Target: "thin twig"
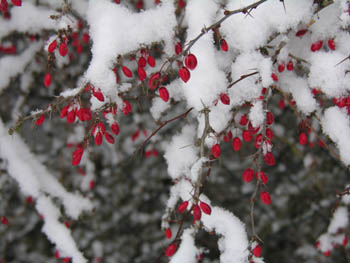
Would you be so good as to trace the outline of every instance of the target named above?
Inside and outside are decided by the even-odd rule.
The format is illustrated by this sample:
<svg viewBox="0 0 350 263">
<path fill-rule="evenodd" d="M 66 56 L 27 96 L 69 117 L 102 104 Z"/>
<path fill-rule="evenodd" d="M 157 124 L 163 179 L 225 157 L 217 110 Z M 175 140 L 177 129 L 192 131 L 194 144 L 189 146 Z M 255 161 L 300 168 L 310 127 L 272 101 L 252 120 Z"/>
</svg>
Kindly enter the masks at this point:
<svg viewBox="0 0 350 263">
<path fill-rule="evenodd" d="M 225 16 L 210 26 L 203 29 L 202 30 L 200 34 L 197 37 L 190 41 L 188 46 L 187 47 L 180 55 L 182 54 L 186 54 L 190 49 L 200 38 L 211 30 L 212 30 L 219 27 L 221 24 L 223 22 L 231 16 L 235 14 L 241 13 L 246 14 L 248 13 L 249 14 L 251 10 L 256 8 L 261 4 L 267 1 L 268 0 L 261 0 L 257 2 L 247 6 L 240 9 L 235 10 L 231 11 L 226 11 L 224 12 Z"/>
<path fill-rule="evenodd" d="M 260 72 L 256 71 L 245 75 L 241 75 L 241 77 L 233 82 L 228 86 L 228 89 L 235 85 L 236 84 L 244 79 L 257 74 Z"/>
<path fill-rule="evenodd" d="M 170 123 L 174 121 L 182 118 L 186 118 L 190 111 L 191 112 L 193 108 L 193 107 L 191 108 L 185 112 L 171 119 L 164 121 L 157 129 L 153 131 L 151 135 L 150 134 L 142 144 L 141 148 L 143 149 L 146 145 L 149 140 L 155 135 L 165 126 Z"/>
</svg>

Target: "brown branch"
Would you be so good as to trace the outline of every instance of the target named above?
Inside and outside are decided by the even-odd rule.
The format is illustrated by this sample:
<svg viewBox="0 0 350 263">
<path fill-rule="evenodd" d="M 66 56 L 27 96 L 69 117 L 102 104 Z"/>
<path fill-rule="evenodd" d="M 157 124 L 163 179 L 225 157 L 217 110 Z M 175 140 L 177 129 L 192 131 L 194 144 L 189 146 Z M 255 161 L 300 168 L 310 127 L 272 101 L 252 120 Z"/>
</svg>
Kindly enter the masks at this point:
<svg viewBox="0 0 350 263">
<path fill-rule="evenodd" d="M 186 118 L 190 111 L 191 112 L 193 108 L 193 107 L 191 108 L 185 112 L 171 119 L 165 121 L 155 130 L 150 134 L 142 144 L 141 148 L 143 149 L 146 145 L 149 140 L 155 135 L 165 126 L 170 123 L 174 121 L 182 118 Z"/>
<path fill-rule="evenodd" d="M 245 75 L 241 75 L 241 77 L 233 82 L 228 86 L 228 89 L 235 85 L 236 84 L 244 79 L 257 74 L 260 72 L 256 71 Z"/>
<path fill-rule="evenodd" d="M 188 47 L 180 54 L 178 55 L 186 54 L 189 50 L 200 38 L 211 30 L 213 30 L 217 28 L 227 19 L 231 16 L 235 14 L 241 13 L 246 14 L 250 14 L 251 10 L 255 9 L 256 8 L 261 4 L 267 1 L 268 0 L 260 0 L 260 1 L 239 9 L 231 11 L 226 10 L 224 13 L 225 16 L 218 21 L 208 27 L 203 28 L 201 32 L 197 37 L 190 41 Z"/>
</svg>

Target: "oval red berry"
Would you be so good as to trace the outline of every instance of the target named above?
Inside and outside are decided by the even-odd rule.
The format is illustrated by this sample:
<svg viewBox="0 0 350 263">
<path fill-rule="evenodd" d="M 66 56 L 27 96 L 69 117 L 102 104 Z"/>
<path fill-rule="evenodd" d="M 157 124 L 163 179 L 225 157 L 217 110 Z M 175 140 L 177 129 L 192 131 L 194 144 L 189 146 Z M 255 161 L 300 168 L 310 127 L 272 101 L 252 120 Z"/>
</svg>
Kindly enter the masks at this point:
<svg viewBox="0 0 350 263">
<path fill-rule="evenodd" d="M 169 94 L 168 90 L 164 87 L 160 87 L 158 91 L 159 91 L 159 94 L 161 98 L 164 102 L 167 102 L 169 99 Z"/>
<path fill-rule="evenodd" d="M 190 74 L 189 70 L 185 67 L 181 67 L 179 71 L 179 75 L 182 80 L 186 83 L 190 78 Z"/>
<path fill-rule="evenodd" d="M 197 60 L 195 56 L 195 55 L 190 53 L 186 56 L 184 61 L 187 68 L 191 70 L 194 70 L 196 68 L 197 64 Z"/>
<path fill-rule="evenodd" d="M 215 158 L 219 158 L 221 154 L 221 148 L 219 144 L 214 144 L 211 149 L 212 154 Z"/>
<path fill-rule="evenodd" d="M 239 137 L 235 137 L 233 140 L 232 145 L 234 151 L 239 151 L 241 149 L 242 143 Z"/>
</svg>

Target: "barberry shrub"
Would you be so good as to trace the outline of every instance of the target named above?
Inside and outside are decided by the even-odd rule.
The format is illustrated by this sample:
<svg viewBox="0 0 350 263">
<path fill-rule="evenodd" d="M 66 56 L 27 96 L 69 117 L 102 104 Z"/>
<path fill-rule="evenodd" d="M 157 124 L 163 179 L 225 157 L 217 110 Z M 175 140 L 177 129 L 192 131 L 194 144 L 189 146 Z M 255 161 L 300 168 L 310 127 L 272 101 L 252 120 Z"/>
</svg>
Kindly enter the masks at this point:
<svg viewBox="0 0 350 263">
<path fill-rule="evenodd" d="M 256 262 L 342 262 L 350 255 L 349 222 L 350 187 L 347 176 L 350 159 L 350 44 L 350 4 L 348 0 L 317 0 L 289 1 L 267 0 L 64 0 L 0 0 L 0 258 L 0 262 L 182 262 L 197 263 L 204 262 L 239 263 Z"/>
</svg>

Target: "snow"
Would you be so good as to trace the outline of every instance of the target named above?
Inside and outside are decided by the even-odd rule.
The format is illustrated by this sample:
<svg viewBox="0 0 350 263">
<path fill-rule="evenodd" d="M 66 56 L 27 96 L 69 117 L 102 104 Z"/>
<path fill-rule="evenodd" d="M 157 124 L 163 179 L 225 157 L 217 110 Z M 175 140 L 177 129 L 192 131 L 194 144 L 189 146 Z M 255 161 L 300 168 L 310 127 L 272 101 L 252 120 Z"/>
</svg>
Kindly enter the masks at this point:
<svg viewBox="0 0 350 263">
<path fill-rule="evenodd" d="M 171 263 L 193 263 L 197 262 L 196 257 L 197 248 L 196 248 L 194 240 L 195 231 L 191 228 L 184 230 L 181 239 L 181 243 L 177 251 L 173 257 L 171 259 Z"/>
<path fill-rule="evenodd" d="M 87 20 L 90 26 L 89 34 L 93 42 L 92 51 L 92 59 L 88 68 L 85 74 L 86 82 L 89 82 L 96 87 L 100 88 L 103 94 L 109 96 L 113 97 L 117 86 L 113 69 L 113 64 L 116 63 L 116 56 L 128 53 L 136 50 L 145 45 L 151 45 L 152 43 L 164 41 L 169 50 L 173 37 L 170 33 L 176 25 L 176 21 L 174 13 L 174 7 L 172 3 L 167 1 L 153 9 L 138 13 L 133 13 L 128 9 L 122 5 L 118 5 L 106 0 L 100 0 L 98 1 L 90 1 L 87 13 Z M 92 110 L 102 105 L 95 105 L 96 100 L 93 100 Z"/>
<path fill-rule="evenodd" d="M 218 242 L 219 249 L 221 253 L 220 258 L 220 263 L 232 263 L 230 262 L 245 263 L 249 261 L 247 261 L 248 255 L 248 244 L 247 235 L 244 224 L 235 216 L 228 211 L 220 207 L 212 206 L 212 211 L 211 215 L 202 214 L 202 221 L 205 227 L 210 231 L 214 231 L 221 237 Z"/>
<path fill-rule="evenodd" d="M 261 72 L 264 80 L 264 85 L 268 86 L 268 85 L 272 84 L 271 74 L 272 62 L 268 59 L 263 57 L 260 53 L 255 51 L 250 51 L 252 52 L 243 53 L 239 55 L 236 59 L 235 63 L 232 63 L 232 78 L 234 81 L 239 80 L 241 76 L 252 73 L 258 71 L 259 73 L 244 79 L 232 86 L 229 90 L 229 94 L 231 101 L 231 105 L 234 106 L 241 105 L 247 101 L 251 101 L 260 97 L 262 86 L 258 81 L 260 72 Z"/>
<path fill-rule="evenodd" d="M 11 78 L 16 76 L 24 71 L 26 66 L 31 62 L 35 54 L 39 51 L 42 46 L 42 43 L 38 42 L 39 43 L 34 43 L 30 45 L 27 49 L 18 55 L 12 56 L 6 56 L 1 58 L 0 61 L 0 70 L 1 74 L 0 81 L 0 93 L 9 85 Z"/>
<path fill-rule="evenodd" d="M 254 102 L 250 110 L 249 117 L 250 120 L 254 128 L 255 127 L 260 127 L 263 123 L 265 119 L 265 116 L 263 108 L 263 103 L 261 100 L 257 100 L 259 101 Z"/>
<path fill-rule="evenodd" d="M 349 224 L 348 211 L 347 207 L 338 207 L 335 211 L 334 213 L 331 221 L 328 228 L 328 233 L 333 234 L 337 233 L 339 229 L 345 229 L 348 225 Z"/>
<path fill-rule="evenodd" d="M 302 78 L 296 76 L 292 73 L 286 72 L 280 78 L 280 84 L 283 90 L 291 93 L 296 103 L 297 109 L 307 116 L 314 112 L 318 108 L 316 100 L 313 95 L 310 89 L 306 80 Z"/>
<path fill-rule="evenodd" d="M 198 148 L 194 146 L 195 138 L 195 134 L 196 128 L 192 125 L 187 125 L 183 127 L 181 134 L 173 136 L 172 141 L 165 147 L 165 151 L 164 158 L 166 159 L 168 166 L 168 172 L 172 179 L 175 179 L 183 175 L 189 175 L 191 170 L 192 165 L 197 161 L 198 157 Z"/>
<path fill-rule="evenodd" d="M 208 33 L 198 40 L 195 45 L 191 48 L 190 52 L 196 56 L 198 63 L 196 68 L 190 72 L 191 76 L 188 82 L 183 84 L 183 91 L 189 107 L 193 107 L 199 111 L 205 106 L 211 106 L 216 99 L 218 98 L 220 93 L 224 93 L 227 86 L 227 82 L 223 71 L 219 70 L 213 43 L 213 37 L 212 33 Z M 215 1 L 207 0 L 194 0 L 187 3 L 185 18 L 185 23 L 188 24 L 187 35 L 187 42 L 196 37 L 205 25 L 208 26 L 215 22 L 216 11 L 218 7 Z"/>
<path fill-rule="evenodd" d="M 312 1 L 284 1 L 287 12 L 284 11 L 283 4 L 278 0 L 271 0 L 265 2 L 251 12 L 252 17 L 246 14 L 241 13 L 233 16 L 223 23 L 220 29 L 225 36 L 229 46 L 244 52 L 252 51 L 266 44 L 266 43 L 270 36 L 277 32 L 285 32 L 290 28 L 296 29 L 299 23 L 303 22 L 307 23 L 309 18 L 312 17 Z M 226 7 L 227 10 L 235 10 L 256 2 L 253 0 L 236 0 L 234 1 L 229 1 Z M 271 15 L 272 9 L 273 11 L 273 15 Z"/>
<path fill-rule="evenodd" d="M 23 32 L 27 32 L 32 34 L 36 33 L 40 33 L 42 29 L 50 30 L 54 29 L 58 29 L 56 21 L 48 18 L 52 15 L 57 15 L 58 13 L 52 10 L 45 8 L 41 6 L 36 6 L 26 1 L 22 1 L 22 6 L 19 8 L 13 8 L 11 11 L 11 19 L 9 20 L 4 19 L 1 15 L 0 20 L 1 25 L 0 30 L 0 39 L 7 35 L 11 31 Z M 27 22 L 30 21 L 30 23 Z"/>
<path fill-rule="evenodd" d="M 15 134 L 11 136 L 7 134 L 7 131 L 2 123 L 0 123 L 0 154 L 2 158 L 8 161 L 8 167 L 10 174 L 19 184 L 22 192 L 26 195 L 30 195 L 36 198 L 45 193 L 58 198 L 62 201 L 68 215 L 75 219 L 84 211 L 88 211 L 92 209 L 92 204 L 89 200 L 82 197 L 80 195 L 67 192 L 54 176 L 50 174 L 46 167 L 41 164 L 29 150 L 22 140 Z"/>
<path fill-rule="evenodd" d="M 338 97 L 343 95 L 350 90 L 350 78 L 349 74 L 345 74 L 346 70 L 349 68 L 350 64 L 349 60 L 347 60 L 342 63 L 338 65 L 336 65 L 349 55 L 348 54 L 344 54 L 336 51 L 330 52 L 319 51 L 311 55 L 310 60 L 311 65 L 310 68 L 310 72 L 308 80 L 309 86 L 321 89 L 324 93 L 330 97 Z"/>
<path fill-rule="evenodd" d="M 302 115 L 309 116 L 316 112 L 320 117 L 323 132 L 336 144 L 341 158 L 345 165 L 350 165 L 350 120 L 346 109 L 326 105 L 321 112 L 321 104 L 312 93 L 312 88 L 320 89 L 326 100 L 348 95 L 350 88 L 349 59 L 338 65 L 350 52 L 350 37 L 346 30 L 350 23 L 347 0 L 339 0 L 315 15 L 313 1 L 283 1 L 285 8 L 280 0 L 268 0 L 249 14 L 235 14 L 228 19 L 216 30 L 228 42 L 229 50 L 226 54 L 215 45 L 214 31 L 206 32 L 188 51 L 197 57 L 198 66 L 190 71 L 192 77 L 185 83 L 175 76 L 185 57 L 180 57 L 170 65 L 170 81 L 165 85 L 171 98 L 167 103 L 159 98 L 156 90 L 149 109 L 152 118 L 148 118 L 145 113 L 134 113 L 129 119 L 138 127 L 124 128 L 129 132 L 150 128 L 146 122 L 158 121 L 175 106 L 178 113 L 194 107 L 181 130 L 163 140 L 160 134 L 152 137 L 149 150 L 156 146 L 152 144 L 160 140 L 167 166 L 167 171 L 174 184 L 171 189 L 161 227 L 172 227 L 167 220 L 176 210 L 176 206 L 183 201 L 189 201 L 188 211 L 197 200 L 193 199 L 195 185 L 201 177 L 205 164 L 209 162 L 210 148 L 214 143 L 220 143 L 222 132 L 233 130 L 233 137 L 240 136 L 242 127 L 236 127 L 242 112 L 247 113 L 253 126 L 258 127 L 264 124 L 270 96 L 275 94 L 269 88 L 275 85 L 292 97 Z M 79 77 L 74 89 L 64 89 L 59 96 L 66 98 L 77 96 L 88 83 L 101 90 L 106 100 L 101 102 L 91 95 L 91 110 L 99 111 L 107 103 L 117 103 L 121 110 L 122 98 L 117 94 L 136 95 L 135 85 L 141 83 L 136 79 L 129 79 L 120 73 L 121 83 L 117 83 L 113 67 L 126 65 L 135 76 L 137 64 L 126 57 L 140 49 L 157 43 L 163 53 L 158 56 L 156 68 L 146 68 L 147 76 L 162 69 L 162 63 L 174 54 L 174 42 L 183 37 L 185 41 L 184 49 L 206 28 L 224 16 L 224 10 L 234 10 L 256 2 L 256 0 L 227 0 L 224 7 L 215 0 L 189 0 L 179 16 L 175 14 L 176 1 L 164 1 L 156 7 L 151 0 L 145 2 L 145 10 L 136 13 L 129 0 L 119 5 L 110 0 L 72 1 L 72 7 L 82 17 L 87 19 L 92 46 L 92 58 L 87 69 L 80 69 L 85 73 Z M 83 212 L 92 210 L 93 205 L 91 201 L 77 193 L 68 192 L 18 135 L 9 136 L 5 125 L 0 121 L 0 158 L 5 160 L 9 174 L 19 185 L 20 191 L 35 198 L 37 211 L 44 216 L 43 232 L 63 255 L 72 257 L 74 263 L 87 262 L 72 237 L 71 231 L 60 222 L 65 215 L 77 220 Z M 29 74 L 36 71 L 31 63 L 37 52 L 48 47 L 52 40 L 57 38 L 56 32 L 63 28 L 77 29 L 77 19 L 69 15 L 65 15 L 56 21 L 48 18 L 58 14 L 55 10 L 62 7 L 62 1 L 57 0 L 23 1 L 22 7 L 11 9 L 12 19 L 6 20 L 0 17 L 0 37 L 2 41 L 14 31 L 29 34 L 45 34 L 50 39 L 28 44 L 19 42 L 19 55 L 0 55 L 0 93 L 8 86 L 13 78 L 30 68 L 29 72 L 21 77 L 20 88 L 25 92 L 29 92 L 29 83 L 34 77 Z M 250 246 L 244 223 L 236 216 L 223 208 L 212 205 L 210 200 L 203 193 L 199 199 L 212 206 L 212 215 L 202 214 L 203 229 L 208 232 L 215 231 L 219 239 L 220 263 L 247 263 Z M 326 232 L 320 236 L 320 249 L 325 252 L 332 249 L 334 243 L 340 243 L 344 235 L 337 230 L 349 225 L 348 208 L 341 206 L 336 209 Z M 171 259 L 172 263 L 194 263 L 201 249 L 196 248 L 195 239 L 199 224 L 183 230 L 178 250 Z M 88 192 L 90 181 L 96 179 L 95 163 L 84 155 L 82 162 L 87 175 L 78 179 L 82 191 Z M 209 110 L 210 130 L 205 139 L 207 156 L 199 156 L 198 139 L 202 137 L 205 124 L 204 108 Z M 142 133 L 134 142 L 128 137 L 120 143 L 123 153 L 130 154 L 148 137 Z M 81 142 L 85 134 L 84 126 L 74 126 L 67 141 L 75 143 Z M 277 73 L 277 63 L 287 63 L 293 57 L 294 66 L 305 69 Z M 63 71 L 70 62 L 68 56 L 62 58 L 56 49 L 55 67 Z M 323 47 L 317 52 L 310 52 L 311 43 L 323 39 Z M 151 216 L 136 212 L 135 222 L 147 222 Z M 286 132 L 285 128 L 277 123 L 274 132 L 283 139 Z M 95 241 L 94 250 L 96 255 L 103 256 L 103 244 Z M 305 155 L 304 166 L 309 167 L 314 161 L 311 153 Z M 229 105 L 224 105 L 219 98 L 222 93 L 228 94 L 230 101 Z M 295 36 L 295 32 L 302 28 L 308 28 L 307 34 L 301 38 Z M 331 51 L 327 44 L 329 38 L 334 38 L 337 48 Z M 274 147 L 266 142 L 262 145 L 263 153 L 272 151 Z M 121 158 L 114 149 L 110 151 L 116 165 Z M 178 34 L 177 27 L 182 18 L 185 32 Z M 251 105 L 249 113 L 238 110 L 246 103 Z M 115 121 L 111 113 L 105 116 L 109 125 Z M 260 99 L 262 88 L 268 88 L 264 101 Z M 244 75 L 257 73 L 229 86 Z M 280 81 L 273 81 L 271 73 L 276 73 Z M 343 203 L 350 203 L 348 196 L 343 196 Z M 246 185 L 240 190 L 247 191 L 253 185 Z M 19 101 L 11 116 L 18 113 Z M 298 64 L 294 56 L 300 57 L 304 60 Z M 268 55 L 262 54 L 261 47 L 269 51 Z M 45 7 L 33 5 L 38 2 L 45 3 Z M 276 52 L 282 41 L 286 46 Z M 254 258 L 254 262 L 263 262 L 262 258 Z M 30 114 L 40 113 L 43 109 L 37 109 Z M 276 223 L 275 230 L 282 226 Z M 61 213 L 60 204 L 65 208 Z M 73 77 L 73 69 L 68 69 Z M 146 95 L 153 94 L 148 90 Z"/>
<path fill-rule="evenodd" d="M 44 224 L 42 230 L 47 236 L 50 241 L 55 244 L 59 251 L 62 251 L 65 256 L 72 257 L 73 263 L 83 263 L 87 262 L 87 261 L 82 254 L 78 249 L 72 237 L 69 229 L 63 224 L 59 222 L 60 211 L 53 203 L 51 199 L 43 195 L 41 195 L 38 199 L 36 204 L 36 208 L 40 214 L 44 217 Z"/>
<path fill-rule="evenodd" d="M 337 146 L 339 150 L 340 156 L 342 160 L 346 165 L 350 165 L 350 142 L 348 139 L 350 135 L 350 123 L 349 118 L 345 112 L 337 107 L 334 106 L 329 108 L 324 112 L 324 116 L 322 117 L 321 122 L 322 128 L 324 133 L 328 135 Z"/>
</svg>

